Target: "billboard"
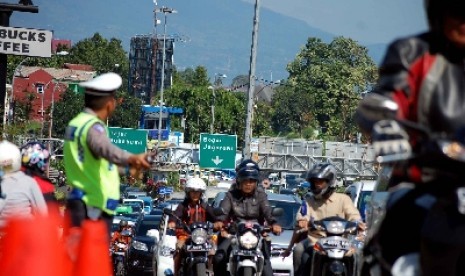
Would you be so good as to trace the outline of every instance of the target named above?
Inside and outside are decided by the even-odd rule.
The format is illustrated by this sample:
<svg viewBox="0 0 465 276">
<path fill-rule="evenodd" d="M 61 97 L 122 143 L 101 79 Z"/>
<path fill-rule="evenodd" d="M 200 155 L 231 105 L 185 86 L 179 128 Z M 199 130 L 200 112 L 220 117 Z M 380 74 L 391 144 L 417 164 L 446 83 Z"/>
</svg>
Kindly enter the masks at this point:
<svg viewBox="0 0 465 276">
<path fill-rule="evenodd" d="M 52 57 L 51 48 L 53 33 L 49 30 L 25 28 L 0 26 L 0 54 L 19 55 L 27 56 L 48 57 Z"/>
</svg>

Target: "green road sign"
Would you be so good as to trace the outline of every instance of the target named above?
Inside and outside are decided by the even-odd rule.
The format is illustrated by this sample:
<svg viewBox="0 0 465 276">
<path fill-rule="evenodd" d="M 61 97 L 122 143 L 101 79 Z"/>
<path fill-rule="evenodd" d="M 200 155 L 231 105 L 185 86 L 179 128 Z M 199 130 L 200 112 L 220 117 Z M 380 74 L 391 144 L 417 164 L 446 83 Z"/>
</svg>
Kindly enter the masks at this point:
<svg viewBox="0 0 465 276">
<path fill-rule="evenodd" d="M 144 153 L 146 152 L 147 140 L 147 130 L 144 130 L 128 128 L 111 127 L 109 128 L 110 138 L 112 143 L 127 151 L 135 154 Z"/>
<path fill-rule="evenodd" d="M 208 134 L 200 133 L 200 144 L 199 157 L 200 161 L 199 163 L 200 167 L 205 168 L 233 169 L 235 168 L 235 163 L 237 143 L 237 135 L 215 134 Z"/>
</svg>

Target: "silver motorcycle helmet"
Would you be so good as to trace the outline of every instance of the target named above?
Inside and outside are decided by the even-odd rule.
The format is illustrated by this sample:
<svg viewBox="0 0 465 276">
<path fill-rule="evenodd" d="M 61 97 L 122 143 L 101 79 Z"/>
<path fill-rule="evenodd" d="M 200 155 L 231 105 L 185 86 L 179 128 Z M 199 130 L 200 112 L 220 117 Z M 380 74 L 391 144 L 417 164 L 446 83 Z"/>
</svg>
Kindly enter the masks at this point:
<svg viewBox="0 0 465 276">
<path fill-rule="evenodd" d="M 337 173 L 335 167 L 329 163 L 319 163 L 315 165 L 307 172 L 306 179 L 310 184 L 310 189 L 314 197 L 318 199 L 329 196 L 336 188 L 336 175 Z M 327 186 L 321 189 L 315 186 L 314 181 L 316 179 L 323 179 L 327 181 Z"/>
</svg>

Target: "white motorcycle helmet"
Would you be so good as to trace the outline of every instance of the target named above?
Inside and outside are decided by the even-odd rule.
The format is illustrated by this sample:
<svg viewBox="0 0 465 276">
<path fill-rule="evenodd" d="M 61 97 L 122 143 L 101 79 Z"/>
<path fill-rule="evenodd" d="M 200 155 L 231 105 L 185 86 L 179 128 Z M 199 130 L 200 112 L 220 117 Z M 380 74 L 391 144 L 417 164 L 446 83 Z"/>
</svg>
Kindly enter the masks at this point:
<svg viewBox="0 0 465 276">
<path fill-rule="evenodd" d="M 21 153 L 19 148 L 14 144 L 8 141 L 1 141 L 0 144 L 0 171 L 3 171 L 4 174 L 8 174 L 16 172 L 20 170 L 21 168 Z"/>
<path fill-rule="evenodd" d="M 206 191 L 206 184 L 204 180 L 200 178 L 196 177 L 193 177 L 188 180 L 185 186 L 185 190 L 186 194 L 191 191 L 199 191 L 203 193 Z"/>
</svg>

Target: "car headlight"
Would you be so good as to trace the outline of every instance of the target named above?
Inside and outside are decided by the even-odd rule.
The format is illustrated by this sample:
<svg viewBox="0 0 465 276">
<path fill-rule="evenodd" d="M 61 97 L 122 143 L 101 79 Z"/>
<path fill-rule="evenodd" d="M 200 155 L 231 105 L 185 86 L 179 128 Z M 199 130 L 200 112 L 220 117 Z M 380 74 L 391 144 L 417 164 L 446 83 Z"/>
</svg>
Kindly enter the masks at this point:
<svg viewBox="0 0 465 276">
<path fill-rule="evenodd" d="M 256 235 L 249 231 L 240 236 L 239 241 L 241 246 L 247 249 L 251 249 L 256 247 L 258 243 L 258 239 Z"/>
<path fill-rule="evenodd" d="M 206 230 L 202 228 L 196 228 L 192 233 L 191 238 L 192 236 L 192 241 L 196 244 L 204 244 L 207 240 L 208 235 Z"/>
<path fill-rule="evenodd" d="M 136 241 L 132 241 L 132 246 L 134 249 L 144 251 L 148 251 L 148 248 L 146 244 L 142 242 Z"/>
<path fill-rule="evenodd" d="M 337 221 L 328 221 L 326 225 L 327 232 L 333 234 L 340 234 L 344 233 L 345 229 L 345 225 L 343 222 Z"/>
</svg>

